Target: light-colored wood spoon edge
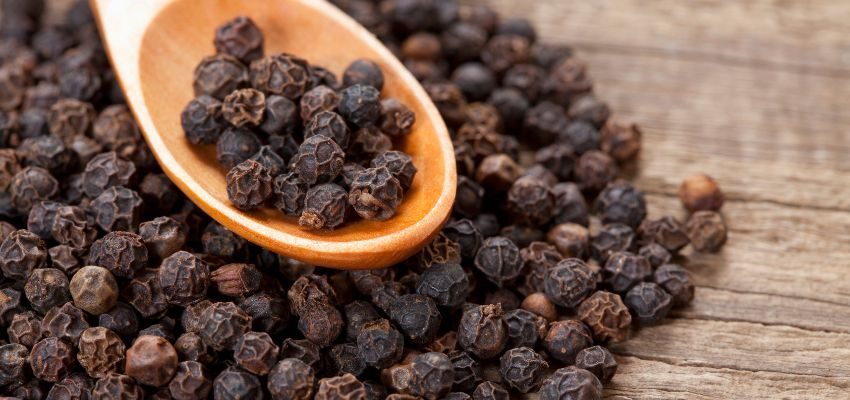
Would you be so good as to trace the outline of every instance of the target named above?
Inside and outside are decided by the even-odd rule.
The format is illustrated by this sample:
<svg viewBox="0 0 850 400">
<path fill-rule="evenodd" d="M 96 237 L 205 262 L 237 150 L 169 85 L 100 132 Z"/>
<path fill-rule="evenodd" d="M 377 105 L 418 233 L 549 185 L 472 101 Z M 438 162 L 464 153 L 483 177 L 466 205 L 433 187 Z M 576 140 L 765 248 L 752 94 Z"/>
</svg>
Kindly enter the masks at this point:
<svg viewBox="0 0 850 400">
<path fill-rule="evenodd" d="M 141 88 L 139 51 L 148 25 L 173 0 L 91 0 L 93 10 L 98 18 L 101 33 L 120 83 L 142 129 L 150 147 L 165 173 L 191 200 L 214 219 L 253 243 L 283 255 L 321 266 L 349 269 L 386 267 L 397 263 L 414 254 L 437 234 L 449 216 L 455 196 L 456 182 L 454 151 L 447 131 L 439 113 L 417 81 L 395 57 L 370 33 L 331 4 L 315 0 L 296 0 L 301 4 L 311 8 L 365 41 L 383 58 L 382 63 L 406 85 L 416 98 L 425 99 L 422 103 L 425 114 L 416 117 L 433 120 L 435 140 L 439 141 L 442 154 L 444 176 L 441 194 L 432 208 L 417 223 L 395 232 L 381 236 L 351 241 L 320 241 L 293 235 L 273 229 L 209 195 L 177 161 L 165 145 L 152 119 Z M 122 15 L 133 15 L 132 19 L 116 17 Z M 117 43 L 119 37 L 127 42 Z"/>
</svg>

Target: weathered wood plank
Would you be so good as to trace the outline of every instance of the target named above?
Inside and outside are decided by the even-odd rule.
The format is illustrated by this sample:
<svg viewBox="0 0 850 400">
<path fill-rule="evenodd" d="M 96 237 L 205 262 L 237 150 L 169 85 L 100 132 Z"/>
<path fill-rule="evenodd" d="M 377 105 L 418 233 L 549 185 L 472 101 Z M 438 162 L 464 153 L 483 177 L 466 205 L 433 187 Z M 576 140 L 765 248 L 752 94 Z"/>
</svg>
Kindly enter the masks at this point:
<svg viewBox="0 0 850 400">
<path fill-rule="evenodd" d="M 850 364 L 843 360 L 850 359 L 850 335 L 842 333 L 816 332 L 785 326 L 769 326 L 752 323 L 673 319 L 660 326 L 642 329 L 629 341 L 611 346 L 612 351 L 618 354 L 638 357 L 647 360 L 656 360 L 679 366 L 725 368 L 747 371 L 762 371 L 836 378 L 842 382 L 842 386 L 850 390 Z"/>
<path fill-rule="evenodd" d="M 696 400 L 719 399 L 773 399 L 802 400 L 836 398 L 845 398 L 850 384 L 847 378 L 828 378 L 813 376 L 803 376 L 769 372 L 756 372 L 675 365 L 625 356 L 617 357 L 619 365 L 617 374 L 605 390 L 605 397 L 609 399 L 691 399 Z"/>
</svg>

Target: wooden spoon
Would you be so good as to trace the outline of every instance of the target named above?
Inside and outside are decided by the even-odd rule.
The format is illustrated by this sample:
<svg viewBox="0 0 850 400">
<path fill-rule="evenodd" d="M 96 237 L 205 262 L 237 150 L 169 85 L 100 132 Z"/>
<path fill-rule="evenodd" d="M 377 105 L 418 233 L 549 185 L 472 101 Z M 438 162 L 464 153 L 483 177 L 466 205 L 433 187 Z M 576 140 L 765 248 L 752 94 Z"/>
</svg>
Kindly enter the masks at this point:
<svg viewBox="0 0 850 400">
<path fill-rule="evenodd" d="M 277 253 L 315 265 L 349 269 L 369 269 L 391 266 L 413 255 L 436 235 L 449 216 L 455 196 L 456 176 L 453 147 L 441 116 L 419 83 L 373 35 L 335 7 L 321 0 L 91 0 L 107 50 L 120 83 L 150 147 L 165 173 L 192 201 L 218 222 L 250 241 Z M 214 53 L 213 39 L 216 26 L 238 15 L 245 15 L 253 19 L 264 33 L 266 54 L 286 52 L 298 55 L 339 75 L 349 63 L 358 58 L 372 59 L 381 66 L 385 75 L 384 97 L 398 98 L 415 112 L 417 120 L 412 133 L 401 143 L 401 149 L 412 156 L 418 172 L 396 215 L 387 221 L 355 221 L 335 231 L 321 232 L 300 229 L 295 220 L 270 207 L 246 213 L 232 207 L 226 194 L 225 173 L 216 163 L 214 146 L 197 147 L 190 144 L 184 137 L 180 122 L 180 111 L 193 98 L 192 79 L 194 68 L 203 57 Z"/>
</svg>

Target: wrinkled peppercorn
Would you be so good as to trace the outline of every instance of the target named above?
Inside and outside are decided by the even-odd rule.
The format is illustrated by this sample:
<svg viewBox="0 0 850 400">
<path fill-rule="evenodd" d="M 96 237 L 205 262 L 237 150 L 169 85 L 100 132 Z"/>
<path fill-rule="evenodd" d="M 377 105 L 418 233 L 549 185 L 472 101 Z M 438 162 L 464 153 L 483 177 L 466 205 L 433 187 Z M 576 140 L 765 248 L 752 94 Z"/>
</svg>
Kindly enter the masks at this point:
<svg viewBox="0 0 850 400">
<path fill-rule="evenodd" d="M 628 225 L 634 229 L 638 227 L 646 215 L 646 205 L 643 193 L 639 191 L 630 184 L 622 181 L 618 181 L 610 184 L 601 192 L 597 198 L 594 206 L 595 210 L 599 213 L 604 224 L 621 223 Z"/>
<path fill-rule="evenodd" d="M 207 370 L 201 363 L 194 361 L 183 361 L 178 364 L 175 374 L 168 386 L 168 391 L 171 397 L 177 400 L 186 400 L 203 398 L 207 398 L 212 388 L 212 382 L 209 378 Z"/>
<path fill-rule="evenodd" d="M 720 214 L 714 211 L 697 211 L 690 216 L 686 224 L 686 229 L 692 245 L 694 249 L 699 252 L 718 252 L 726 242 L 727 238 L 727 228 L 723 218 Z"/>
<path fill-rule="evenodd" d="M 354 210 L 364 219 L 386 220 L 392 217 L 402 199 L 403 193 L 400 183 L 386 167 L 364 169 L 356 174 L 351 184 L 348 200 Z"/>
<path fill-rule="evenodd" d="M 84 330 L 80 337 L 78 348 L 77 359 L 88 375 L 94 378 L 105 378 L 109 373 L 118 371 L 124 359 L 125 347 L 123 342 L 119 336 L 114 332 L 104 327 L 94 327 Z"/>
<path fill-rule="evenodd" d="M 313 400 L 330 400 L 335 399 L 358 400 L 366 400 L 366 389 L 362 382 L 357 379 L 354 375 L 346 373 L 340 376 L 320 379 L 318 382 L 318 388 Z"/>
<path fill-rule="evenodd" d="M 649 282 L 642 282 L 631 289 L 624 297 L 624 303 L 632 312 L 638 324 L 642 326 L 650 326 L 659 324 L 666 316 L 672 306 L 672 297 L 660 286 L 655 283 Z"/>
<path fill-rule="evenodd" d="M 306 193 L 304 203 L 304 208 L 299 219 L 299 226 L 315 229 L 332 229 L 342 224 L 344 220 L 347 208 L 348 200 L 348 193 L 341 187 L 335 184 L 322 184 L 312 188 Z"/>
<path fill-rule="evenodd" d="M 238 367 L 232 366 L 222 371 L 213 381 L 213 398 L 219 400 L 256 399 L 261 399 L 263 395 L 261 380 L 256 376 Z"/>
<path fill-rule="evenodd" d="M 167 384 L 171 379 L 176 371 L 178 361 L 177 354 L 173 346 L 166 339 L 156 336 L 145 335 L 138 337 L 126 353 L 125 373 L 135 379 L 142 384 L 153 386 L 161 386 Z"/>
<path fill-rule="evenodd" d="M 590 371 L 603 383 L 608 383 L 616 373 L 618 365 L 612 354 L 605 347 L 599 346 L 592 346 L 579 352 L 576 358 L 576 367 Z"/>
<path fill-rule="evenodd" d="M 496 236 L 484 240 L 475 257 L 475 265 L 480 272 L 484 274 L 486 278 L 495 284 L 500 287 L 505 283 L 517 278 L 521 272 L 522 262 L 519 249 L 512 241 L 504 237 Z"/>
<path fill-rule="evenodd" d="M 419 294 L 431 297 L 439 306 L 456 307 L 462 304 L 466 298 L 470 289 L 470 283 L 468 278 L 462 267 L 457 264 L 433 264 L 421 274 L 416 286 L 416 290 Z"/>
<path fill-rule="evenodd" d="M 24 293 L 27 299 L 34 310 L 40 313 L 45 313 L 50 309 L 68 302 L 71 298 L 71 294 L 69 290 L 69 281 L 65 274 L 60 270 L 51 268 L 40 268 L 33 271 L 26 281 L 24 288 Z"/>
<path fill-rule="evenodd" d="M 401 333 L 394 328 L 387 319 L 379 319 L 374 321 L 364 323 L 356 337 L 357 348 L 360 356 L 365 364 L 372 367 L 381 369 L 389 367 L 401 359 L 404 348 L 404 338 Z"/>
<path fill-rule="evenodd" d="M 167 300 L 162 291 L 156 271 L 146 271 L 134 278 L 123 288 L 121 294 L 123 298 L 139 312 L 142 317 L 149 318 L 161 316 L 165 312 L 168 307 Z"/>
<path fill-rule="evenodd" d="M 148 260 L 148 256 L 147 249 L 139 235 L 131 232 L 119 231 L 114 231 L 108 233 L 103 237 L 92 244 L 89 256 L 89 264 L 103 267 L 107 269 L 115 276 L 121 278 L 132 278 L 137 272 L 146 267 Z"/>
<path fill-rule="evenodd" d="M 48 337 L 41 340 L 34 345 L 29 356 L 29 363 L 34 376 L 38 379 L 45 381 L 54 383 L 59 381 L 65 377 L 72 369 L 76 362 L 74 358 L 74 346 L 64 339 L 57 337 Z"/>
<path fill-rule="evenodd" d="M 510 387 L 522 393 L 527 393 L 537 388 L 543 381 L 548 364 L 537 352 L 528 347 L 518 347 L 507 351 L 500 359 L 500 373 L 505 382 Z"/>
<path fill-rule="evenodd" d="M 560 362 L 567 365 L 572 365 L 575 361 L 576 355 L 582 350 L 593 345 L 593 339 L 590 331 L 585 324 L 580 321 L 572 320 L 565 320 L 552 323 L 543 341 L 543 346 L 551 357 Z"/>
<path fill-rule="evenodd" d="M 559 400 L 602 399 L 602 384 L 596 376 L 587 370 L 577 368 L 574 366 L 569 366 L 557 370 L 548 378 L 544 382 L 539 392 L 539 396 L 540 400 Z"/>
<path fill-rule="evenodd" d="M 215 32 L 214 44 L 217 52 L 230 55 L 237 58 L 246 63 L 249 63 L 263 56 L 263 35 L 252 19 L 244 16 L 239 16 L 218 27 Z"/>
<path fill-rule="evenodd" d="M 679 188 L 678 197 L 686 209 L 691 212 L 704 211 L 719 211 L 725 200 L 725 196 L 714 179 L 707 175 L 703 174 L 695 174 L 685 178 Z"/>
<path fill-rule="evenodd" d="M 553 302 L 564 307 L 572 308 L 576 307 L 595 290 L 596 282 L 595 274 L 591 270 L 584 261 L 574 258 L 570 258 L 562 261 L 548 271 L 544 279 L 544 287 L 547 297 Z"/>
<path fill-rule="evenodd" d="M 537 342 L 544 334 L 547 328 L 547 323 L 546 319 L 530 311 L 523 309 L 515 309 L 505 313 L 503 318 L 508 328 L 508 342 L 507 346 L 510 348 L 527 347 L 533 348 Z"/>
<path fill-rule="evenodd" d="M 119 399 L 134 400 L 140 400 L 145 398 L 143 388 L 130 376 L 114 373 L 110 373 L 105 377 L 98 380 L 95 384 L 92 394 L 94 398 L 115 400 Z"/>
<path fill-rule="evenodd" d="M 107 312 L 114 307 L 118 299 L 118 288 L 117 283 L 113 275 L 105 268 L 97 266 L 85 266 L 75 273 L 70 282 L 70 294 L 73 299 L 75 306 L 93 315 L 100 315 Z"/>
<path fill-rule="evenodd" d="M 294 358 L 284 358 L 274 366 L 269 374 L 267 388 L 273 399 L 310 400 L 314 392 L 315 378 L 315 372 L 309 365 L 298 359 Z"/>
<path fill-rule="evenodd" d="M 247 371 L 260 376 L 267 375 L 277 360 L 279 348 L 274 343 L 269 335 L 263 332 L 248 332 L 239 337 L 233 348 L 234 353 L 233 355 L 234 359 L 238 365 Z"/>
<path fill-rule="evenodd" d="M 631 317 L 628 310 L 619 295 L 603 291 L 598 291 L 582 302 L 577 311 L 580 319 L 591 328 L 597 341 L 607 341 L 620 342 L 626 340 L 630 333 Z"/>
<path fill-rule="evenodd" d="M 205 262 L 194 255 L 185 251 L 178 251 L 163 260 L 158 270 L 157 275 L 162 292 L 169 303 L 184 306 L 202 299 L 206 294 L 210 279 L 209 267 Z"/>
<path fill-rule="evenodd" d="M 614 292 L 620 293 L 624 293 L 633 286 L 649 278 L 652 273 L 652 268 L 648 260 L 641 256 L 627 252 L 618 252 L 612 254 L 604 265 L 603 270 L 604 279 Z"/>
<path fill-rule="evenodd" d="M 238 89 L 247 85 L 248 81 L 248 70 L 237 58 L 224 54 L 219 54 L 205 57 L 197 66 L 194 71 L 193 86 L 195 96 L 208 95 L 217 99 L 222 100 L 229 94 Z"/>
<path fill-rule="evenodd" d="M 219 302 L 212 304 L 204 309 L 201 313 L 199 321 L 198 333 L 207 345 L 218 351 L 231 348 L 235 344 L 239 337 L 249 331 L 251 324 L 251 317 L 233 303 L 229 302 Z"/>
<path fill-rule="evenodd" d="M 660 245 L 671 254 L 675 254 L 689 243 L 690 241 L 683 225 L 672 216 L 665 216 L 655 220 L 644 220 L 638 231 L 640 238 L 640 244 L 645 245 L 655 243 Z"/>
<path fill-rule="evenodd" d="M 628 226 L 623 224 L 615 223 L 602 226 L 597 235 L 592 237 L 590 246 L 593 258 L 603 264 L 613 253 L 632 250 L 636 243 L 635 232 Z"/>
<path fill-rule="evenodd" d="M 510 400 L 510 394 L 504 387 L 497 383 L 490 381 L 485 381 L 478 385 L 473 392 L 472 397 L 473 400 Z"/>
<path fill-rule="evenodd" d="M 458 330 L 458 342 L 465 350 L 482 359 L 494 358 L 501 353 L 507 343 L 508 337 L 508 327 L 504 320 L 501 305 L 494 305 L 476 306 L 464 311 Z"/>
<path fill-rule="evenodd" d="M 432 352 L 420 354 L 413 358 L 411 365 L 412 374 L 411 376 L 410 391 L 414 396 L 418 396 L 425 399 L 438 399 L 450 391 L 454 381 L 454 371 L 453 366 L 448 356 L 442 353 Z"/>
<path fill-rule="evenodd" d="M 239 89 L 227 95 L 222 103 L 221 110 L 222 117 L 235 127 L 252 126 L 252 127 L 259 126 L 262 122 L 264 113 L 266 106 L 266 99 L 263 93 L 254 89 L 249 88 L 245 89 Z"/>
</svg>

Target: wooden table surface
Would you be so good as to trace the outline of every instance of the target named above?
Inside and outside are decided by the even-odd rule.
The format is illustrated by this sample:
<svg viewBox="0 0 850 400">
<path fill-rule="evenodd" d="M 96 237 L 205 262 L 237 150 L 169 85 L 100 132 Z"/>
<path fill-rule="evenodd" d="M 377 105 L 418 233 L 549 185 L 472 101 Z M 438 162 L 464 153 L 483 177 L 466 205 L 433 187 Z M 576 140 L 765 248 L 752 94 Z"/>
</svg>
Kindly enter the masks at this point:
<svg viewBox="0 0 850 400">
<path fill-rule="evenodd" d="M 636 185 L 648 193 L 650 215 L 683 214 L 675 194 L 682 177 L 702 170 L 718 180 L 729 197 L 723 211 L 730 230 L 729 241 L 720 255 L 693 255 L 688 266 L 698 286 L 693 306 L 676 312 L 664 325 L 639 331 L 633 339 L 612 349 L 621 365 L 605 396 L 618 399 L 841 399 L 850 398 L 850 126 L 850 1 L 796 0 L 652 0 L 466 0 L 492 5 L 504 15 L 528 17 L 534 24 L 543 40 L 572 44 L 588 62 L 598 95 L 610 102 L 617 117 L 638 122 L 646 133 Z"/>
</svg>

